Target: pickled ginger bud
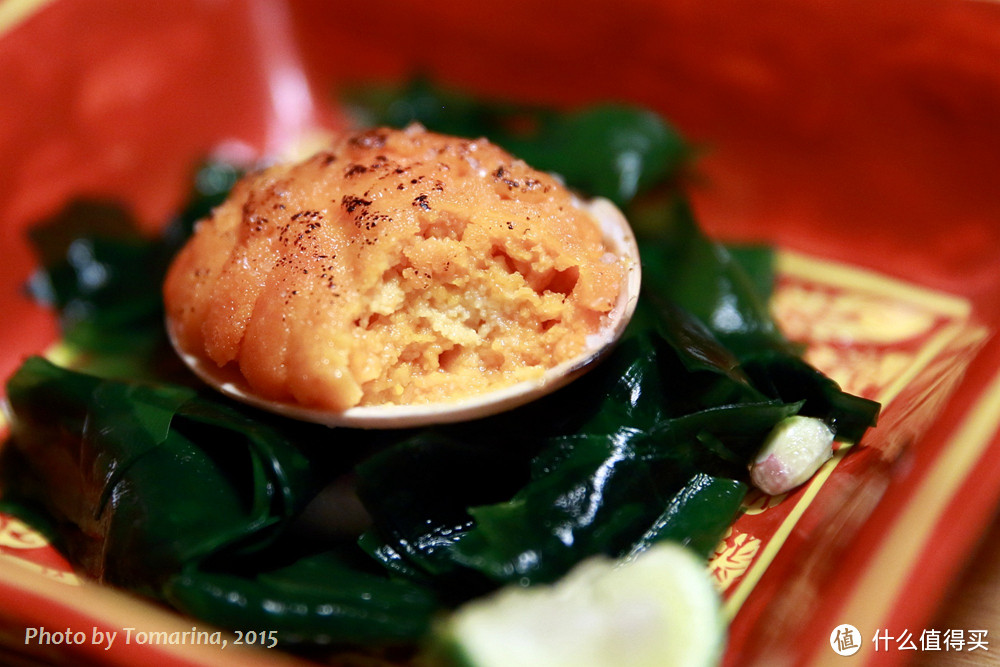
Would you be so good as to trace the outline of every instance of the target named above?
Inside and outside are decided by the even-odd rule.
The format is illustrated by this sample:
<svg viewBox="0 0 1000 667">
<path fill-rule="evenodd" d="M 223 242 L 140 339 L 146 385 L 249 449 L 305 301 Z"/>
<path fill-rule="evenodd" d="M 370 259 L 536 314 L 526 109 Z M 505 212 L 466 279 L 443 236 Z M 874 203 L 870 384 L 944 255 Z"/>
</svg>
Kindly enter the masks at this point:
<svg viewBox="0 0 1000 667">
<path fill-rule="evenodd" d="M 821 420 L 813 417 L 793 416 L 783 420 L 776 425 L 769 435 L 751 467 L 751 481 L 758 489 L 770 495 L 778 495 L 792 490 L 805 482 L 818 470 L 820 466 L 832 457 L 833 431 Z"/>
<path fill-rule="evenodd" d="M 202 221 L 171 267 L 164 287 L 168 332 L 183 360 L 211 384 L 232 395 L 334 413 L 353 408 L 451 403 L 520 383 L 538 383 L 551 368 L 591 357 L 631 315 L 628 285 L 637 293 L 638 257 L 621 252 L 620 246 L 634 247 L 634 239 L 616 208 L 604 200 L 583 201 L 551 175 L 533 168 L 484 139 L 471 140 L 437 134 L 415 125 L 403 130 L 379 128 L 344 136 L 311 158 L 295 164 L 279 164 L 249 175 L 236 185 L 228 200 Z M 607 218 L 618 234 L 607 234 Z"/>
</svg>

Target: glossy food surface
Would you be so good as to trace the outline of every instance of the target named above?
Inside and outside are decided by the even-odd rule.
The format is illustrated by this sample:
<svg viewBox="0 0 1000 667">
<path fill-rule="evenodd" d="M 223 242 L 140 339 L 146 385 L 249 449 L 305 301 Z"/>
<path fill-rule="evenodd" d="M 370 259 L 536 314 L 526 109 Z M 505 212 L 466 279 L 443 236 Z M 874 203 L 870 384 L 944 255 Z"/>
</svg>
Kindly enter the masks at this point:
<svg viewBox="0 0 1000 667">
<path fill-rule="evenodd" d="M 182 351 L 241 374 L 257 396 L 334 410 L 363 405 L 443 402 L 540 377 L 545 370 L 588 351 L 588 337 L 602 332 L 623 288 L 624 262 L 606 246 L 596 219 L 552 176 L 535 170 L 485 140 L 468 140 L 431 133 L 414 124 L 405 130 L 378 129 L 348 136 L 301 164 L 275 166 L 245 178 L 225 204 L 199 224 L 195 236 L 173 264 L 165 288 L 167 316 L 175 342 Z"/>
</svg>

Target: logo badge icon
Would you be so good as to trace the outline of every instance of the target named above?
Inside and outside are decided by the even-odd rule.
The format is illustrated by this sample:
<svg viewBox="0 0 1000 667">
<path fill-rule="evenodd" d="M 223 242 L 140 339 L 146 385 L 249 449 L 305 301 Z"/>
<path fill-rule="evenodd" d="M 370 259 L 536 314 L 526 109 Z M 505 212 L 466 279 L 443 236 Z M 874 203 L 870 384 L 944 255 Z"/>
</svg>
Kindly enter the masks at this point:
<svg viewBox="0 0 1000 667">
<path fill-rule="evenodd" d="M 831 632 L 830 639 L 830 643 L 834 652 L 841 656 L 849 656 L 855 654 L 860 649 L 862 642 L 862 637 L 860 631 L 852 625 L 848 624 L 840 624 Z"/>
</svg>

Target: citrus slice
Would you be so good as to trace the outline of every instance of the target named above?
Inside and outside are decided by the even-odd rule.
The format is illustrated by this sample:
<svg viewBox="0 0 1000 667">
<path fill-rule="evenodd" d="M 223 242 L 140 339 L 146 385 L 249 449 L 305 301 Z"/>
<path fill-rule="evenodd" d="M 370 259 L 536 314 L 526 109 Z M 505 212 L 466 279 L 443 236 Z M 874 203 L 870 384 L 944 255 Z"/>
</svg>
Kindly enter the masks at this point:
<svg viewBox="0 0 1000 667">
<path fill-rule="evenodd" d="M 718 595 L 709 579 L 704 561 L 690 550 L 675 543 L 661 542 L 629 561 L 622 562 L 596 556 L 581 563 L 556 584 L 529 588 L 510 587 L 462 606 L 437 628 L 437 637 L 447 652 L 459 663 L 473 667 L 545 666 L 599 667 L 672 666 L 694 667 L 718 663 L 725 643 L 725 628 Z"/>
</svg>

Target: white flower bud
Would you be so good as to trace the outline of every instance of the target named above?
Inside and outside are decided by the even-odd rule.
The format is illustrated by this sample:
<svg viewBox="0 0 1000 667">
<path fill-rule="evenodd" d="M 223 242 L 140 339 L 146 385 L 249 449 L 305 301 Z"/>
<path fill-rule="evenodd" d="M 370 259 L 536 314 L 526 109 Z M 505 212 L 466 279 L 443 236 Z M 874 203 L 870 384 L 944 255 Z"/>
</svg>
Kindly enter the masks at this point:
<svg viewBox="0 0 1000 667">
<path fill-rule="evenodd" d="M 821 419 L 793 415 L 781 421 L 772 430 L 751 466 L 750 473 L 752 484 L 768 495 L 777 495 L 788 492 L 808 480 L 832 455 L 833 432 Z"/>
</svg>

